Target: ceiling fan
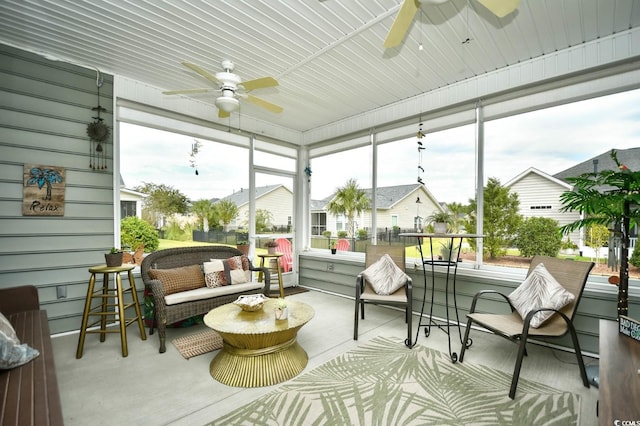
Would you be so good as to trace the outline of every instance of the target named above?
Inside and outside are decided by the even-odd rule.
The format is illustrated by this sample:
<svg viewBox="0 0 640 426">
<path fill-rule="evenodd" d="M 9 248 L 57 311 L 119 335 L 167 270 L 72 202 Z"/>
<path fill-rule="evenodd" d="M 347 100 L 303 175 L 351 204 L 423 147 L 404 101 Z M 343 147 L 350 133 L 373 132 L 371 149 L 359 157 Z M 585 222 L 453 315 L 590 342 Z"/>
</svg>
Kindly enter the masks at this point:
<svg viewBox="0 0 640 426">
<path fill-rule="evenodd" d="M 421 3 L 430 4 L 441 4 L 450 0 L 404 0 L 384 42 L 384 48 L 390 48 L 399 45 L 405 37 L 406 33 L 414 18 L 416 13 L 420 7 Z M 519 4 L 521 0 L 475 0 L 499 18 L 506 16 L 515 10 Z"/>
<path fill-rule="evenodd" d="M 235 111 L 239 107 L 240 99 L 245 99 L 252 103 L 275 113 L 283 112 L 283 108 L 279 106 L 257 97 L 250 94 L 247 92 L 258 89 L 278 86 L 278 82 L 272 77 L 264 77 L 252 80 L 243 81 L 238 75 L 232 72 L 235 66 L 233 62 L 229 60 L 223 60 L 221 63 L 223 71 L 213 74 L 194 64 L 187 62 L 182 62 L 182 64 L 218 86 L 214 89 L 208 88 L 164 91 L 163 94 L 167 95 L 204 93 L 214 91 L 221 93 L 215 100 L 215 104 L 218 109 L 218 116 L 221 118 L 229 117 L 231 112 Z"/>
</svg>

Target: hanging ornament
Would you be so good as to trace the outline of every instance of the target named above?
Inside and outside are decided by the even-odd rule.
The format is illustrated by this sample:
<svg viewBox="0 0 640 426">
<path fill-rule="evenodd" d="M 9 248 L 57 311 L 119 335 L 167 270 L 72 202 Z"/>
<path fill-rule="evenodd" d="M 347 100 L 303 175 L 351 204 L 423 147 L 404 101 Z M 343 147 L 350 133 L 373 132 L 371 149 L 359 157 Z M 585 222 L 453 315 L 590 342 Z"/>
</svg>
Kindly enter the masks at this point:
<svg viewBox="0 0 640 426">
<path fill-rule="evenodd" d="M 90 162 L 89 167 L 94 170 L 102 170 L 107 169 L 106 160 L 106 151 L 102 144 L 106 142 L 110 135 L 110 131 L 99 114 L 108 111 L 100 105 L 100 88 L 103 84 L 103 80 L 98 70 L 96 81 L 97 89 L 98 105 L 91 110 L 93 111 L 97 111 L 97 116 L 91 117 L 95 120 L 88 124 L 86 132 L 90 139 Z"/>
<path fill-rule="evenodd" d="M 422 139 L 423 139 L 425 135 L 422 129 L 423 124 L 421 121 L 419 124 L 419 129 L 417 133 L 418 158 L 418 173 L 417 182 L 423 185 L 425 184 L 422 178 L 422 173 L 424 173 L 424 169 L 422 165 L 422 151 L 426 149 L 423 145 Z"/>
<path fill-rule="evenodd" d="M 195 143 L 193 144 L 192 145 L 190 155 L 190 167 L 194 168 L 195 170 L 195 175 L 198 176 L 199 174 L 197 167 L 196 156 L 199 152 L 199 150 L 202 145 L 197 139 L 194 139 Z"/>
</svg>

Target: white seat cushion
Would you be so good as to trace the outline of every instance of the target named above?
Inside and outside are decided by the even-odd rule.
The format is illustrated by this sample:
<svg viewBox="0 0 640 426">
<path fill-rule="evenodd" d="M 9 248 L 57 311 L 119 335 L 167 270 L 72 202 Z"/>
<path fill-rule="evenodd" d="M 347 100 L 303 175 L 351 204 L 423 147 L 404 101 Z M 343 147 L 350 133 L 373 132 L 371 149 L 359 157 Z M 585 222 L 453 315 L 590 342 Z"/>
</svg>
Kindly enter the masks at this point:
<svg viewBox="0 0 640 426">
<path fill-rule="evenodd" d="M 265 283 L 255 282 L 249 282 L 247 283 L 235 284 L 212 288 L 204 287 L 172 294 L 164 296 L 166 305 L 172 305 L 185 302 L 210 298 L 223 295 L 233 294 L 255 289 L 262 289 Z"/>
</svg>

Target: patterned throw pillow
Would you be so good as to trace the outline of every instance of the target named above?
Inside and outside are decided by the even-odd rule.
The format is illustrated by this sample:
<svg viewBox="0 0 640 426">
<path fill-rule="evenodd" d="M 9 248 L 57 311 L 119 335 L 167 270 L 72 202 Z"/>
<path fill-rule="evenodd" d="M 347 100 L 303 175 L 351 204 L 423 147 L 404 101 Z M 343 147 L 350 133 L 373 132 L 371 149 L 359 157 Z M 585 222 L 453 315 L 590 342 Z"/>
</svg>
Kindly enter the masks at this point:
<svg viewBox="0 0 640 426">
<path fill-rule="evenodd" d="M 192 265 L 188 266 L 170 269 L 149 269 L 149 276 L 153 279 L 161 280 L 165 295 L 171 294 L 203 287 L 205 286 L 205 282 L 201 267 L 200 265 Z"/>
<path fill-rule="evenodd" d="M 224 260 L 214 259 L 203 264 L 205 276 L 205 282 L 207 287 L 213 288 L 232 284 L 245 283 L 251 281 L 251 272 L 249 269 L 249 259 L 245 256 L 234 256 Z"/>
<path fill-rule="evenodd" d="M 203 265 L 206 287 L 213 288 L 229 285 L 231 282 L 229 263 L 219 259 L 211 259 L 210 262 L 205 262 Z"/>
<path fill-rule="evenodd" d="M 5 316 L 0 313 L 0 369 L 9 369 L 23 365 L 40 355 L 38 350 L 32 348 L 26 344 L 21 344 L 16 335 L 14 328 Z"/>
<path fill-rule="evenodd" d="M 364 271 L 362 273 L 363 277 L 370 283 L 376 293 L 382 295 L 388 295 L 393 293 L 402 287 L 405 283 L 408 277 L 395 263 L 391 257 L 387 254 L 385 254 L 377 261 L 371 265 Z"/>
<path fill-rule="evenodd" d="M 529 275 L 512 293 L 508 295 L 508 299 L 518 312 L 523 320 L 530 311 L 541 308 L 550 308 L 558 310 L 569 304 L 575 299 L 574 295 L 561 286 L 546 268 L 543 263 L 539 263 Z M 542 311 L 534 315 L 530 323 L 530 327 L 538 328 L 555 313 L 552 311 Z"/>
</svg>

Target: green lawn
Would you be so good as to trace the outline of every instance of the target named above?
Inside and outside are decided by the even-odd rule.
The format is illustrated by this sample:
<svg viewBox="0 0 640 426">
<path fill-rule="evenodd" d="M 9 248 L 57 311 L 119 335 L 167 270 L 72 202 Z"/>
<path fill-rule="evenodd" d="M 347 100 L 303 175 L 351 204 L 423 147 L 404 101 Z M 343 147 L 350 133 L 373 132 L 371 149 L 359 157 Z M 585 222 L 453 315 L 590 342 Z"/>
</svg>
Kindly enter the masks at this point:
<svg viewBox="0 0 640 426">
<path fill-rule="evenodd" d="M 159 239 L 159 245 L 158 250 L 180 247 L 205 246 L 212 245 L 218 245 L 216 244 L 208 243 L 204 242 L 190 241 L 182 241 L 163 239 Z"/>
<path fill-rule="evenodd" d="M 203 242 L 193 241 L 182 241 L 163 239 L 159 239 L 159 245 L 158 250 L 173 248 L 184 247 L 205 246 L 209 246 L 222 245 L 224 244 L 219 244 Z M 266 253 L 268 251 L 263 248 L 256 248 L 256 254 Z M 259 265 L 259 261 L 260 259 L 256 256 L 253 261 L 253 265 Z M 231 245 L 226 246 L 235 247 L 236 246 Z"/>
</svg>

